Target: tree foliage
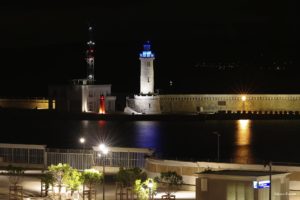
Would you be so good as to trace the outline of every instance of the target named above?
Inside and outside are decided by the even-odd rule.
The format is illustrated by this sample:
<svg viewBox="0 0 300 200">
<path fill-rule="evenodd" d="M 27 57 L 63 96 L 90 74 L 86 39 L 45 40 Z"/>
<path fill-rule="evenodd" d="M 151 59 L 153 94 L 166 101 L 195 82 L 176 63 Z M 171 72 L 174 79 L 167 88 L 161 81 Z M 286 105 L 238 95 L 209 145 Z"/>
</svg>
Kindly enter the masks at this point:
<svg viewBox="0 0 300 200">
<path fill-rule="evenodd" d="M 150 198 L 148 197 L 156 194 L 157 186 L 157 184 L 153 179 L 149 178 L 144 181 L 143 181 L 139 179 L 136 180 L 134 186 L 134 191 L 137 195 L 137 199 L 140 200 L 147 200 Z M 150 189 L 149 184 L 151 181 L 152 186 Z"/>
<path fill-rule="evenodd" d="M 10 184 L 15 185 L 17 185 L 19 182 L 24 173 L 24 168 L 20 167 L 16 167 L 16 166 L 9 165 L 6 169 L 9 176 L 9 180 Z"/>
<path fill-rule="evenodd" d="M 86 169 L 82 174 L 82 182 L 87 185 L 90 189 L 95 185 L 102 182 L 103 180 L 103 174 L 98 171 L 94 169 Z"/>
<path fill-rule="evenodd" d="M 173 171 L 170 171 L 166 172 L 161 172 L 160 177 L 156 177 L 155 180 L 163 186 L 167 195 L 171 195 L 170 194 L 177 191 L 179 187 L 183 184 L 182 176 L 177 174 L 177 172 Z"/>
<path fill-rule="evenodd" d="M 65 176 L 66 176 L 64 180 L 64 184 L 67 185 L 68 188 L 73 192 L 79 189 L 79 187 L 82 183 L 82 179 L 81 178 L 82 174 L 76 169 L 70 168 L 69 171 L 66 172 Z"/>
<path fill-rule="evenodd" d="M 59 187 L 59 191 L 61 191 L 61 187 L 64 185 L 72 191 L 78 190 L 79 186 L 82 184 L 81 173 L 76 170 L 78 169 L 74 169 L 68 164 L 63 164 L 59 163 L 58 165 L 52 165 L 48 167 L 49 172 L 52 174 L 53 178 L 53 182 Z"/>
<path fill-rule="evenodd" d="M 142 182 L 146 180 L 148 175 L 139 168 L 134 168 L 128 169 L 120 168 L 120 169 L 116 176 L 116 180 L 121 183 L 122 183 L 123 186 L 128 187 L 134 186 L 136 180 L 138 179 L 142 181 Z"/>
<path fill-rule="evenodd" d="M 48 191 L 50 187 L 50 185 L 54 186 L 53 185 L 55 181 L 53 174 L 49 172 L 47 172 L 43 174 L 42 173 L 41 182 L 45 184 L 45 190 L 46 194 L 44 195 L 48 196 Z"/>
</svg>

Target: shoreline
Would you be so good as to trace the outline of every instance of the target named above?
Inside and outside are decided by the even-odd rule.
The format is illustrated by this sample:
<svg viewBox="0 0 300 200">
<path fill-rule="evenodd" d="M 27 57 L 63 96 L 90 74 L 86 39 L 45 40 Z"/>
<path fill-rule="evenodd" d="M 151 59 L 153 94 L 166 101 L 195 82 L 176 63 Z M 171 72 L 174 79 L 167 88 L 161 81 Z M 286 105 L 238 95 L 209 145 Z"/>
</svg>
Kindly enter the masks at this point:
<svg viewBox="0 0 300 200">
<path fill-rule="evenodd" d="M 300 120 L 300 114 L 264 114 L 242 113 L 229 113 L 201 114 L 163 114 L 131 115 L 120 112 L 118 113 L 105 114 L 85 113 L 79 113 L 61 112 L 45 110 L 36 110 L 14 109 L 0 109 L 0 119 L 16 119 L 20 118 L 25 119 L 40 119 L 38 120 L 47 119 L 87 120 L 93 120 L 122 121 L 191 121 L 220 120 L 283 120 Z"/>
</svg>

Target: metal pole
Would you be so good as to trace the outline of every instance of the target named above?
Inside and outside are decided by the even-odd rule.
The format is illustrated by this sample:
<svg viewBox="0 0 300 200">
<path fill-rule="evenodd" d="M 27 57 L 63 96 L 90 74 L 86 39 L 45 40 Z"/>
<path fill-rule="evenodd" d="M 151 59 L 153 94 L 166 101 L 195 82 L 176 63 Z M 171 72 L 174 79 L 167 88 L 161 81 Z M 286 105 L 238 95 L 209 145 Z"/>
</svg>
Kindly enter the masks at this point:
<svg viewBox="0 0 300 200">
<path fill-rule="evenodd" d="M 270 160 L 269 165 L 269 171 L 270 169 L 269 174 L 270 183 L 269 190 L 269 200 L 273 199 L 272 198 L 272 163 Z"/>
<path fill-rule="evenodd" d="M 219 141 L 220 134 L 216 135 L 218 136 L 218 161 L 219 163 L 220 154 Z"/>
<path fill-rule="evenodd" d="M 216 131 L 212 133 L 216 135 L 217 135 L 217 160 L 219 163 L 220 157 L 220 138 L 218 137 L 222 136 Z"/>
<path fill-rule="evenodd" d="M 105 154 L 103 154 L 103 200 L 105 200 Z"/>
</svg>

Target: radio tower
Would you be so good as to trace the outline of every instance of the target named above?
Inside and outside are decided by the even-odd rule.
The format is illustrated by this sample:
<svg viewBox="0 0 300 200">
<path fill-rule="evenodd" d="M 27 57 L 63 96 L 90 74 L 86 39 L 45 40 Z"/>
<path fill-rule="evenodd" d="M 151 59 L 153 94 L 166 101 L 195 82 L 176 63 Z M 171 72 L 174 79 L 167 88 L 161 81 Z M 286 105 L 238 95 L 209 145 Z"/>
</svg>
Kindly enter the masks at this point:
<svg viewBox="0 0 300 200">
<path fill-rule="evenodd" d="M 93 40 L 93 27 L 91 26 L 90 25 L 88 29 L 89 31 L 89 41 L 87 43 L 86 57 L 87 67 L 87 80 L 88 84 L 93 84 L 95 80 L 94 77 L 94 50 L 95 42 Z"/>
</svg>

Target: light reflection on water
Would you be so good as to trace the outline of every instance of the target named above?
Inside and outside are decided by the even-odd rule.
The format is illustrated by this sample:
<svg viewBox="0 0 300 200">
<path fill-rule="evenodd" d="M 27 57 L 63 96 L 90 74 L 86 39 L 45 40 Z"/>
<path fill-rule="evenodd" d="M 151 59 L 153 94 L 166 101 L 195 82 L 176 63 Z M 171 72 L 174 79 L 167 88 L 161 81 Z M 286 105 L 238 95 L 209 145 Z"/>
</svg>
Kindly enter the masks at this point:
<svg viewBox="0 0 300 200">
<path fill-rule="evenodd" d="M 153 148 L 157 149 L 160 145 L 160 141 L 161 135 L 160 126 L 159 122 L 151 121 L 137 121 L 136 123 L 135 130 L 136 134 L 135 139 L 135 143 L 139 146 L 137 147 L 146 148 Z"/>
<path fill-rule="evenodd" d="M 86 138 L 85 148 L 89 148 L 102 142 L 106 142 L 109 146 L 124 147 L 133 147 L 154 148 L 161 158 L 173 158 L 202 161 L 215 160 L 217 156 L 217 137 L 211 133 L 217 131 L 221 134 L 220 143 L 220 155 L 221 161 L 231 161 L 243 163 L 256 163 L 272 159 L 272 161 L 285 162 L 300 162 L 298 154 L 300 151 L 299 139 L 300 141 L 300 120 L 216 120 L 194 121 L 104 121 L 82 120 L 55 120 L 25 119 L 20 120 L 2 119 L 0 139 L 0 143 L 45 144 L 49 148 L 82 148 L 82 145 L 77 141 L 81 136 Z"/>
<path fill-rule="evenodd" d="M 235 141 L 236 147 L 234 153 L 234 162 L 239 163 L 252 163 L 253 161 L 253 157 L 250 145 L 251 145 L 251 125 L 252 121 L 250 120 L 237 120 L 236 122 Z"/>
</svg>

